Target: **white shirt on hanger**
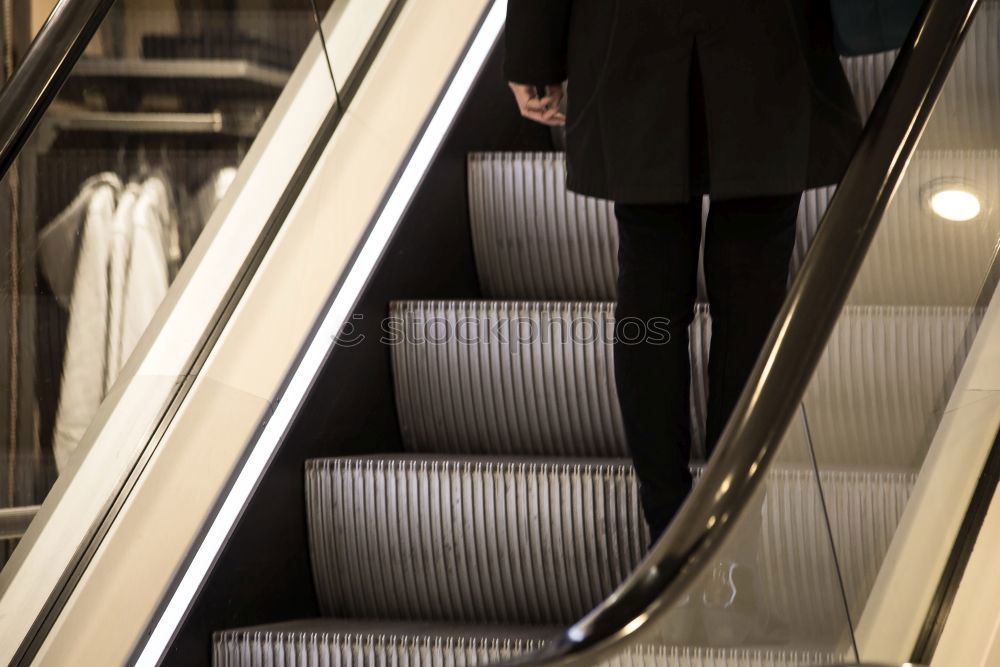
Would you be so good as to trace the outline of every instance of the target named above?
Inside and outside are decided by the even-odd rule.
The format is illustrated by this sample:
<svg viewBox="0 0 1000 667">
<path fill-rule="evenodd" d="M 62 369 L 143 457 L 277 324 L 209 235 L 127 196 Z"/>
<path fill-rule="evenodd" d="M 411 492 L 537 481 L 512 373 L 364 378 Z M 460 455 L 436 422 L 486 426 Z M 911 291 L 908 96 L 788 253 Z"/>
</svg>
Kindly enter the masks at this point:
<svg viewBox="0 0 1000 667">
<path fill-rule="evenodd" d="M 70 321 L 54 440 L 57 468 L 63 469 L 95 416 L 101 401 L 112 386 L 166 294 L 169 285 L 168 256 L 176 245 L 176 218 L 167 182 L 154 175 L 140 184 L 132 183 L 120 194 L 116 208 L 113 200 L 94 194 L 88 215 L 73 288 Z"/>
<path fill-rule="evenodd" d="M 172 209 L 166 183 L 158 176 L 147 178 L 137 192 L 137 196 L 130 214 L 131 225 L 120 302 L 112 302 L 112 306 L 117 309 L 117 325 L 113 332 L 114 351 L 113 364 L 108 367 L 114 373 L 110 380 L 114 380 L 138 342 L 166 294 L 169 284 L 168 263 L 172 230 L 176 229 L 176 217 Z"/>
<path fill-rule="evenodd" d="M 64 468 L 91 421 L 105 393 L 105 357 L 108 328 L 108 269 L 113 221 L 118 191 L 111 184 L 99 184 L 90 195 L 82 228 L 82 238 L 72 285 L 65 356 L 53 441 L 54 454 L 57 466 L 60 470 Z"/>
<path fill-rule="evenodd" d="M 106 172 L 93 176 L 84 182 L 77 197 L 53 220 L 44 227 L 38 238 L 38 249 L 42 273 L 46 278 L 58 303 L 68 311 L 70 308 L 77 264 L 82 243 L 85 224 L 95 190 L 110 186 L 115 200 L 124 186 L 118 176 L 110 172 Z"/>
</svg>

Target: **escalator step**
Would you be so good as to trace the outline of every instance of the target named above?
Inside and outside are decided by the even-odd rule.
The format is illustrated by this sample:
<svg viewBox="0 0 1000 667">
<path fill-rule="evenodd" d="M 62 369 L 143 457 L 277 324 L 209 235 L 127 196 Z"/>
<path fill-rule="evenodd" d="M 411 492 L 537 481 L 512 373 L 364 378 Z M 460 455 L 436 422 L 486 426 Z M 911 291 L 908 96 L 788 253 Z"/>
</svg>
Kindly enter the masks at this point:
<svg viewBox="0 0 1000 667">
<path fill-rule="evenodd" d="M 218 667 L 323 667 L 341 665 L 360 667 L 402 664 L 412 666 L 479 665 L 513 657 L 537 649 L 558 632 L 559 628 L 502 626 L 471 626 L 422 623 L 405 623 L 326 619 L 310 619 L 216 632 L 213 638 L 213 664 Z"/>
<path fill-rule="evenodd" d="M 384 665 L 406 665 L 410 667 L 473 666 L 490 664 L 536 650 L 559 632 L 558 628 L 494 626 L 458 626 L 316 619 L 216 632 L 213 639 L 213 664 L 217 667 L 329 667 L 340 665 L 358 667 L 380 667 Z M 786 650 L 706 648 L 675 646 L 638 646 L 600 665 L 608 667 L 801 667 L 835 662 L 841 657 L 825 652 Z"/>
<path fill-rule="evenodd" d="M 562 153 L 478 153 L 468 156 L 470 214 L 477 269 L 484 294 L 496 299 L 613 300 L 615 295 L 617 230 L 610 202 L 595 200 L 567 192 L 563 183 L 565 165 Z M 936 183 L 955 182 L 972 184 L 988 199 L 994 198 L 1000 154 L 995 149 L 954 151 L 920 150 L 914 154 L 850 297 L 853 303 L 963 305 L 974 303 L 992 255 L 981 249 L 990 248 L 997 234 L 997 216 L 984 216 L 974 225 L 959 226 L 943 224 L 926 203 L 928 187 Z M 800 206 L 797 237 L 790 270 L 794 276 L 809 247 L 834 192 L 834 187 L 807 191 Z M 699 280 L 699 301 L 706 301 L 703 276 Z"/>
<path fill-rule="evenodd" d="M 638 501 L 630 467 L 624 461 L 534 462 L 474 459 L 367 457 L 311 461 L 307 468 L 307 491 L 314 572 L 324 614 L 341 617 L 504 623 L 568 623 L 580 617 L 612 591 L 638 561 L 648 538 L 639 518 Z"/>
<path fill-rule="evenodd" d="M 480 623 L 563 624 L 573 622 L 607 596 L 638 563 L 647 540 L 631 466 L 620 460 L 562 460 L 458 457 L 397 456 L 328 458 L 308 462 L 307 493 L 314 575 L 324 615 L 340 617 Z M 759 579 L 759 603 L 800 637 L 827 638 L 829 631 L 839 632 L 844 612 L 814 473 L 801 469 L 780 469 L 768 474 L 764 504 L 740 532 L 742 543 L 730 556 L 742 562 L 754 561 Z M 912 474 L 827 472 L 821 475 L 849 595 L 860 602 L 867 595 L 912 485 Z"/>
<path fill-rule="evenodd" d="M 613 326 L 613 304 L 609 302 L 399 301 L 389 307 L 406 336 L 392 347 L 395 392 L 404 446 L 411 452 L 463 454 L 622 457 L 627 454 L 615 389 L 610 330 Z M 813 442 L 821 465 L 914 469 L 920 462 L 932 436 L 939 408 L 946 401 L 974 336 L 968 325 L 974 313 L 969 308 L 848 306 L 838 323 L 804 401 Z M 691 328 L 692 418 L 695 459 L 703 459 L 702 430 L 706 412 L 710 319 L 701 307 Z M 793 423 L 781 455 L 783 463 L 808 463 L 803 424 Z"/>
<path fill-rule="evenodd" d="M 410 334 L 392 349 L 396 396 L 404 442 L 409 450 L 427 452 L 621 457 L 627 455 L 614 384 L 609 328 L 613 322 L 612 304 L 593 302 L 392 302 L 390 312 Z"/>
<path fill-rule="evenodd" d="M 470 153 L 467 164 L 471 229 L 480 284 L 485 294 L 499 298 L 611 300 L 615 294 L 617 229 L 611 202 L 567 192 L 565 185 L 565 155 L 559 152 L 522 153 L 518 152 Z"/>
<path fill-rule="evenodd" d="M 477 269 L 484 294 L 497 298 L 588 300 L 610 300 L 614 299 L 617 270 L 617 228 L 611 202 L 575 194 L 565 189 L 565 155 L 557 152 L 481 152 L 468 155 L 470 219 Z M 834 188 L 820 188 L 807 192 L 802 201 L 792 270 L 799 266 L 830 200 Z M 702 275 L 699 279 L 699 300 L 704 301 L 707 293 Z"/>
</svg>

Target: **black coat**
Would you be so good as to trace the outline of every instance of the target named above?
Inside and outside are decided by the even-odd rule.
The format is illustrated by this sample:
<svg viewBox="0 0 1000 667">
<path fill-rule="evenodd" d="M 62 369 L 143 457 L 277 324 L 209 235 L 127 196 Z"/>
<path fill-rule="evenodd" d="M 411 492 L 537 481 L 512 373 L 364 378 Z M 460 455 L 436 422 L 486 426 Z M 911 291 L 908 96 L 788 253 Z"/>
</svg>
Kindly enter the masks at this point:
<svg viewBox="0 0 1000 667">
<path fill-rule="evenodd" d="M 509 0 L 505 41 L 505 76 L 511 82 L 549 84 L 567 80 L 567 187 L 582 194 L 634 203 L 683 201 L 704 190 L 717 199 L 790 193 L 838 182 L 853 151 L 862 123 L 833 43 L 829 0 Z M 692 172 L 690 76 L 695 52 L 704 93 L 704 117 L 707 124 L 707 188 L 702 174 Z"/>
</svg>

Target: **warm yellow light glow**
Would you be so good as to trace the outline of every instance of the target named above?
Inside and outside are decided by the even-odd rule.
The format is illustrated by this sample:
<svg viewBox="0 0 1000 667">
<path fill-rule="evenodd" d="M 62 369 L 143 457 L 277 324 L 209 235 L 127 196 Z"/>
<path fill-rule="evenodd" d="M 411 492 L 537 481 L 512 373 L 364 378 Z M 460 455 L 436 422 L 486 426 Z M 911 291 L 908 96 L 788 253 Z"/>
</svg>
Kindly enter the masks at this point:
<svg viewBox="0 0 1000 667">
<path fill-rule="evenodd" d="M 947 188 L 935 192 L 930 199 L 931 208 L 937 215 L 947 220 L 963 222 L 976 218 L 982 212 L 982 205 L 979 198 L 970 191 L 958 188 Z"/>
</svg>

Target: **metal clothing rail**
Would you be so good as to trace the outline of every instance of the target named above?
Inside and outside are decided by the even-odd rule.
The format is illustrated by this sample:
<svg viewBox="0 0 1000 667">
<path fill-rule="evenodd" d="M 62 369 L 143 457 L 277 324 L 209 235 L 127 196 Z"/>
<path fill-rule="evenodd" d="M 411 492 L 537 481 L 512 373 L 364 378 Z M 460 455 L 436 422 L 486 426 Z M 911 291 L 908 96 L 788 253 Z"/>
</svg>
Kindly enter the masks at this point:
<svg viewBox="0 0 1000 667">
<path fill-rule="evenodd" d="M 17 539 L 23 536 L 28 526 L 40 509 L 40 505 L 33 505 L 0 509 L 0 540 L 8 540 Z"/>
<path fill-rule="evenodd" d="M 835 195 L 809 253 L 789 293 L 755 367 L 700 483 L 696 486 L 668 529 L 637 569 L 603 603 L 541 651 L 504 664 L 515 665 L 592 665 L 621 651 L 679 600 L 719 548 L 764 478 L 830 336 L 886 208 L 917 143 L 979 5 L 979 0 L 927 0 L 901 52 L 870 118 L 853 159 Z"/>
<path fill-rule="evenodd" d="M 0 95 L 0 180 L 4 177 L 25 143 L 54 99 L 85 48 L 103 21 L 114 0 L 60 0 L 31 44 L 23 60 Z"/>
<path fill-rule="evenodd" d="M 254 139 L 265 119 L 264 114 L 224 114 L 220 112 L 196 113 L 172 112 L 135 112 L 73 111 L 48 113 L 41 121 L 38 128 L 38 145 L 41 152 L 47 152 L 60 133 L 73 132 L 105 133 L 118 135 L 143 134 L 160 136 L 169 135 L 212 135 L 230 137 L 238 139 Z"/>
<path fill-rule="evenodd" d="M 290 73 L 279 68 L 239 59 L 196 59 L 192 58 L 176 59 L 134 58 L 124 59 L 82 58 L 72 73 L 72 79 L 106 82 L 123 80 L 131 83 L 136 80 L 160 80 L 172 83 L 178 81 L 194 82 L 201 81 L 217 84 L 221 81 L 227 84 L 242 82 L 256 87 L 263 91 L 280 91 L 288 81 Z"/>
</svg>

